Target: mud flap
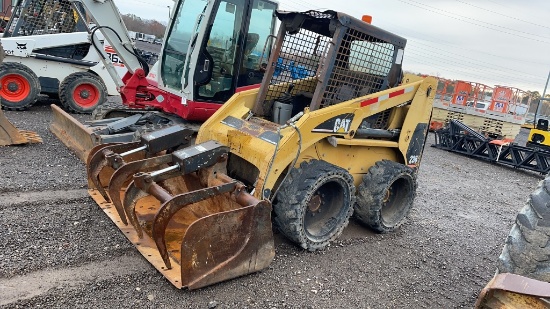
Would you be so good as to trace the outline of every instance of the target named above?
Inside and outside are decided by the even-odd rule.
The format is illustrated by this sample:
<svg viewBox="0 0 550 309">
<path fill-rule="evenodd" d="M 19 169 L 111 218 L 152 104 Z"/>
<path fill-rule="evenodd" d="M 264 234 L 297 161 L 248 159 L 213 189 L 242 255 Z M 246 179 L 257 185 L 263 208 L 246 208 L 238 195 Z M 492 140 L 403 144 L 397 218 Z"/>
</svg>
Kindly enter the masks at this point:
<svg viewBox="0 0 550 309">
<path fill-rule="evenodd" d="M 2 110 L 0 108 L 0 146 L 15 145 L 21 144 L 36 143 L 42 143 L 42 139 L 40 137 L 36 132 L 19 130 L 6 118 Z"/>
</svg>

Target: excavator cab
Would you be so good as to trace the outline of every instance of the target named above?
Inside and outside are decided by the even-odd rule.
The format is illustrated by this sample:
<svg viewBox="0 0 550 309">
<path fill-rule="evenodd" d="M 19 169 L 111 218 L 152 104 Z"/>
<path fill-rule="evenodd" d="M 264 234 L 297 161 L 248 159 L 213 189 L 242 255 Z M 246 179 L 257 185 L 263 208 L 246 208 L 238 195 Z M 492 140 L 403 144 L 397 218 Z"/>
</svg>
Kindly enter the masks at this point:
<svg viewBox="0 0 550 309">
<path fill-rule="evenodd" d="M 275 17 L 274 13 L 277 8 L 277 2 L 258 0 L 219 0 L 206 4 L 201 0 L 185 0 L 175 13 L 172 26 L 167 34 L 161 58 L 160 73 L 163 86 L 170 92 L 178 94 L 183 90 L 184 98 L 190 104 L 202 101 L 209 107 L 211 103 L 219 105 L 211 107 L 215 109 L 226 101 L 241 87 L 259 84 L 263 75 L 262 62 L 266 63 L 269 55 L 264 52 L 271 50 L 271 40 L 275 25 Z"/>
<path fill-rule="evenodd" d="M 195 125 L 206 120 L 234 94 L 257 86 L 262 80 L 273 42 L 276 23 L 275 11 L 278 6 L 277 2 L 266 0 L 179 0 L 175 2 L 158 62 L 150 69 L 136 55 L 132 41 L 113 1 L 68 0 L 74 4 L 83 7 L 97 27 L 93 32 L 100 31 L 129 71 L 121 80 L 108 60 L 104 60 L 108 72 L 118 84 L 123 105 L 114 107 L 110 104 L 105 104 L 94 111 L 93 120 L 85 125 L 53 105 L 54 119 L 50 130 L 57 136 L 84 161 L 92 147 L 104 143 L 137 141 L 141 133 L 152 127 L 180 124 Z"/>
</svg>

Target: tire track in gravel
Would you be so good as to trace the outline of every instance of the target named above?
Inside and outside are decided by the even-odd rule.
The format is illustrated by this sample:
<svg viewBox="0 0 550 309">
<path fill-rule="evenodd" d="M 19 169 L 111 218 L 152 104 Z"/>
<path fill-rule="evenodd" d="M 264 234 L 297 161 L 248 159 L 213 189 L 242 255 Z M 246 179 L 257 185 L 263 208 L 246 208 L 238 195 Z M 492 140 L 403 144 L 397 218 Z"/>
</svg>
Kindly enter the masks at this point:
<svg viewBox="0 0 550 309">
<path fill-rule="evenodd" d="M 23 300 L 29 299 L 43 295 L 54 289 L 62 289 L 66 292 L 72 289 L 80 288 L 97 281 L 105 280 L 116 277 L 125 277 L 140 272 L 148 271 L 151 267 L 144 259 L 137 255 L 133 256 L 123 256 L 113 260 L 101 261 L 88 263 L 80 266 L 67 268 L 55 269 L 47 269 L 7 279 L 0 279 L 0 306 L 8 305 Z"/>
<path fill-rule="evenodd" d="M 51 191 L 51 195 L 46 192 L 37 192 L 5 195 L 13 200 L 3 199 L 0 205 L 0 252 L 0 277 L 6 278 L 23 275 L 48 268 L 72 267 L 91 262 L 95 262 L 127 254 L 134 248 L 90 198 L 85 197 L 83 190 L 72 190 L 70 191 Z"/>
<path fill-rule="evenodd" d="M 5 207 L 16 206 L 29 203 L 47 202 L 59 200 L 63 200 L 64 203 L 75 200 L 83 198 L 88 197 L 87 189 L 76 189 L 74 190 L 66 190 L 48 191 L 26 192 L 18 192 L 6 193 L 0 194 L 0 209 Z"/>
</svg>

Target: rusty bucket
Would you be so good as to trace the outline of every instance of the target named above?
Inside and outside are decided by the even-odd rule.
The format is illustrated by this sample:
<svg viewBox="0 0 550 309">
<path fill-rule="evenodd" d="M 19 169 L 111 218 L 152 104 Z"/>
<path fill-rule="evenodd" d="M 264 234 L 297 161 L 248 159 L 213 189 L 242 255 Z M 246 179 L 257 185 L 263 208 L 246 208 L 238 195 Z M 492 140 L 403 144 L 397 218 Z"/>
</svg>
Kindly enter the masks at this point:
<svg viewBox="0 0 550 309">
<path fill-rule="evenodd" d="M 96 189 L 90 189 L 90 194 L 98 204 L 148 261 L 152 264 L 176 287 L 194 289 L 199 288 L 260 270 L 268 266 L 274 257 L 274 248 L 271 221 L 271 202 L 264 200 L 259 200 L 248 193 L 245 186 L 225 174 L 225 166 L 229 149 L 213 141 L 209 141 L 171 153 L 129 162 L 112 172 L 108 185 L 104 190 L 109 193 L 110 202 Z"/>
<path fill-rule="evenodd" d="M 32 143 L 42 143 L 42 140 L 39 135 L 35 132 L 30 131 L 18 130 L 5 116 L 2 110 L 0 108 L 0 146 L 14 145 Z"/>
</svg>

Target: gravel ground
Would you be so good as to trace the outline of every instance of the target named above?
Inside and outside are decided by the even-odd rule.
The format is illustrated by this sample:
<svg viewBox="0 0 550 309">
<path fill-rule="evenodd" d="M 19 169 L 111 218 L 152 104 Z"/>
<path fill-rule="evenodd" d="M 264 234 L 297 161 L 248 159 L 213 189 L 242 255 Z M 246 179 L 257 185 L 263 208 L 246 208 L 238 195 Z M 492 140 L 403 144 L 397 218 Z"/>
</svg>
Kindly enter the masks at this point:
<svg viewBox="0 0 550 309">
<path fill-rule="evenodd" d="M 516 214 L 542 176 L 480 161 L 426 147 L 419 178 L 419 186 L 413 210 L 408 221 L 398 232 L 382 235 L 372 233 L 353 220 L 338 241 L 322 252 L 310 253 L 300 249 L 276 234 L 276 257 L 271 266 L 263 271 L 195 291 L 178 291 L 144 260 L 87 194 L 84 164 L 47 130 L 51 117 L 49 102 L 43 102 L 24 112 L 5 112 L 6 116 L 21 129 L 37 131 L 44 140 L 43 144 L 0 148 L 0 296 L 0 308 L 32 307 L 60 308 L 73 307 L 104 307 L 133 308 L 137 307 L 232 308 L 441 308 L 472 307 L 479 292 L 494 274 L 497 259 Z"/>
</svg>

